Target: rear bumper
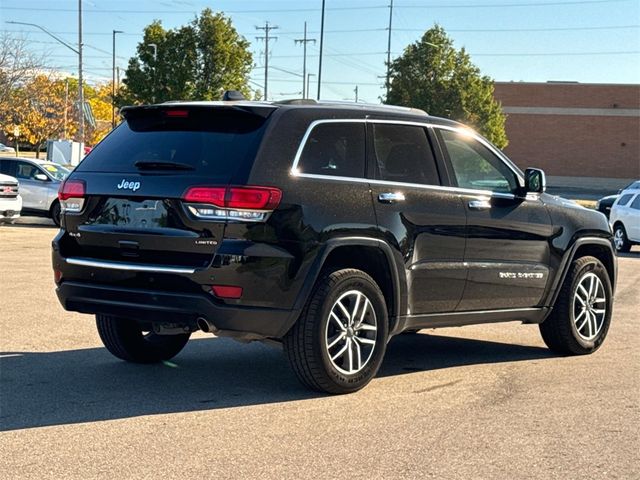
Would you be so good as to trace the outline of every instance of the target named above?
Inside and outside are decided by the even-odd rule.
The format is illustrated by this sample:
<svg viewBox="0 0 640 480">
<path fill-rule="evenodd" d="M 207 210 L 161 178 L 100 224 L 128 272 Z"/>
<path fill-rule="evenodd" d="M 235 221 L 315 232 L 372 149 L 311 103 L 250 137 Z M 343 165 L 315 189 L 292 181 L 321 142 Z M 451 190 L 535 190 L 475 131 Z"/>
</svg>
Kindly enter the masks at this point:
<svg viewBox="0 0 640 480">
<path fill-rule="evenodd" d="M 91 314 L 108 314 L 153 323 L 183 323 L 194 325 L 197 317 L 204 317 L 218 329 L 217 334 L 247 339 L 274 338 L 281 338 L 299 315 L 299 311 L 264 308 L 232 306 L 218 304 L 206 294 L 169 293 L 169 292 L 106 286 L 68 281 L 64 281 L 56 288 L 56 293 L 63 307 L 67 310 Z"/>
</svg>

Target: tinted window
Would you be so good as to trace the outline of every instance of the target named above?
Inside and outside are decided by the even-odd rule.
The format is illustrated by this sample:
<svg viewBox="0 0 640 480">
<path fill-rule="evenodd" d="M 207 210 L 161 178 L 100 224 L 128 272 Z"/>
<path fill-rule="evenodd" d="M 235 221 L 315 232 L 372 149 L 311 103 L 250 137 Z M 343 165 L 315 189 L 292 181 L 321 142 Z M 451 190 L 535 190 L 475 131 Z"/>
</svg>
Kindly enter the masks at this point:
<svg viewBox="0 0 640 480">
<path fill-rule="evenodd" d="M 14 166 L 15 162 L 14 161 L 6 160 L 0 160 L 0 173 L 7 175 L 14 176 L 15 178 L 15 173 Z"/>
<path fill-rule="evenodd" d="M 311 132 L 304 147 L 297 169 L 302 173 L 348 177 L 363 177 L 365 166 L 365 123 L 348 123 L 326 123 L 317 125 Z"/>
<path fill-rule="evenodd" d="M 620 197 L 617 203 L 618 206 L 623 206 L 627 205 L 633 196 L 633 194 L 625 194 Z"/>
<path fill-rule="evenodd" d="M 421 127 L 414 126 L 373 123 L 373 128 L 375 155 L 378 177 L 383 180 L 399 182 L 439 185 L 440 183 L 435 160 L 425 129 Z"/>
<path fill-rule="evenodd" d="M 250 168 L 262 136 L 264 119 L 256 115 L 224 109 L 196 109 L 188 111 L 187 117 L 167 117 L 163 111 L 146 111 L 128 114 L 127 119 L 92 150 L 75 170 L 80 171 L 109 172 L 137 172 L 136 162 L 165 162 L 185 164 L 192 167 L 197 172 L 209 176 L 231 178 L 241 167 Z"/>
<path fill-rule="evenodd" d="M 440 134 L 451 164 L 458 187 L 465 188 L 487 190 L 499 192 L 514 192 L 518 186 L 517 178 L 514 172 L 499 158 L 477 140 L 463 133 L 446 130 L 440 130 Z"/>
<path fill-rule="evenodd" d="M 640 195 L 637 195 L 633 202 L 632 201 L 631 208 L 633 209 L 640 210 Z"/>
</svg>

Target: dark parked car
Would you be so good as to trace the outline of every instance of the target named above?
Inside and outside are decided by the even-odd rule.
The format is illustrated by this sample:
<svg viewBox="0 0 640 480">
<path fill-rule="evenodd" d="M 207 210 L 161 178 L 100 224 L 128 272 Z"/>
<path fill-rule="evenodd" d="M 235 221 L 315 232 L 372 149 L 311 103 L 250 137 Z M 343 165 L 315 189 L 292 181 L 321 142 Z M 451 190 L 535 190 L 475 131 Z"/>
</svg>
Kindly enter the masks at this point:
<svg viewBox="0 0 640 480">
<path fill-rule="evenodd" d="M 537 324 L 548 347 L 564 354 L 590 354 L 601 346 L 610 325 L 616 269 L 611 230 L 602 215 L 546 193 L 543 172 L 532 168 L 523 173 L 487 140 L 460 124 L 406 108 L 300 101 L 265 103 L 240 101 L 179 103 L 123 108 L 124 122 L 87 156 L 61 187 L 62 228 L 53 242 L 53 267 L 59 300 L 66 309 L 96 315 L 98 332 L 106 348 L 117 357 L 135 363 L 167 360 L 180 352 L 192 332 L 200 330 L 243 340 L 280 341 L 297 377 L 310 388 L 333 393 L 353 392 L 365 386 L 379 370 L 389 338 L 408 330 L 507 321 Z"/>
<path fill-rule="evenodd" d="M 622 189 L 618 190 L 617 194 L 607 196 L 603 197 L 598 201 L 596 205 L 596 209 L 602 213 L 608 218 L 609 218 L 612 206 L 615 202 L 623 190 L 632 189 L 636 189 L 640 188 L 640 181 L 635 181 L 628 185 Z"/>
</svg>

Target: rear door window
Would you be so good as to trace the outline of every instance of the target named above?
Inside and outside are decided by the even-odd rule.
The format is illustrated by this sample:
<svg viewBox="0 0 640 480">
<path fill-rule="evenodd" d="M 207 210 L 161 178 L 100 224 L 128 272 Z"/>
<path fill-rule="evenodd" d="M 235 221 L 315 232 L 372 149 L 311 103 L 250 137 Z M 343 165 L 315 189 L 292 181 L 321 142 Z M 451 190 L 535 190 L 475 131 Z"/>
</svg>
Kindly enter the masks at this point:
<svg viewBox="0 0 640 480">
<path fill-rule="evenodd" d="M 631 204 L 631 208 L 636 210 L 640 210 L 640 194 L 638 195 L 637 195 L 633 202 Z"/>
<path fill-rule="evenodd" d="M 363 178 L 365 170 L 365 124 L 361 122 L 332 122 L 317 124 L 311 132 L 305 144 L 297 166 L 299 173 L 306 174 L 359 178 Z"/>
<path fill-rule="evenodd" d="M 374 123 L 372 127 L 375 153 L 376 178 L 388 181 L 432 185 L 439 185 L 440 181 L 433 152 L 427 136 L 426 129 L 422 127 L 394 124 Z"/>
<path fill-rule="evenodd" d="M 191 110 L 179 110 L 182 116 L 167 115 L 166 111 L 136 112 L 127 116 L 127 120 L 117 128 L 92 150 L 75 170 L 82 172 L 103 172 L 126 173 L 138 172 L 141 164 L 180 164 L 183 168 L 177 170 L 191 170 L 208 176 L 232 178 L 239 169 L 251 169 L 264 129 L 265 119 L 257 115 L 225 109 L 202 108 Z"/>
</svg>

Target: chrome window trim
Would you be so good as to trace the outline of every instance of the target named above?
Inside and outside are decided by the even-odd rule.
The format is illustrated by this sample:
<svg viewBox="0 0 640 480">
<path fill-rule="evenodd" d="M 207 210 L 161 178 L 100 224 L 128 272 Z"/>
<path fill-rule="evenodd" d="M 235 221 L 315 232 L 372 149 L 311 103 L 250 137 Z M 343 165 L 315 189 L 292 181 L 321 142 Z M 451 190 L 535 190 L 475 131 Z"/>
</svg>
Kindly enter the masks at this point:
<svg viewBox="0 0 640 480">
<path fill-rule="evenodd" d="M 367 183 L 377 185 L 384 185 L 444 191 L 496 197 L 514 199 L 516 195 L 499 192 L 493 192 L 489 190 L 471 189 L 449 186 L 420 184 L 379 180 L 355 177 L 348 177 L 303 173 L 298 171 L 298 165 L 309 137 L 315 127 L 322 124 L 344 123 L 383 124 L 391 124 L 413 126 L 424 128 L 444 129 L 465 134 L 479 142 L 495 155 L 514 173 L 520 186 L 524 186 L 524 178 L 515 165 L 501 152 L 474 131 L 465 127 L 456 127 L 448 125 L 442 125 L 426 122 L 396 120 L 366 119 L 346 119 L 322 119 L 313 121 L 307 129 L 299 145 L 290 170 L 290 175 L 296 177 L 346 182 Z"/>
<path fill-rule="evenodd" d="M 104 261 L 90 260 L 79 258 L 67 258 L 66 263 L 73 265 L 96 268 L 101 268 L 114 270 L 146 272 L 162 273 L 193 274 L 196 270 L 193 268 L 175 267 L 171 267 L 156 265 L 146 265 L 126 263 L 111 261 Z"/>
</svg>

